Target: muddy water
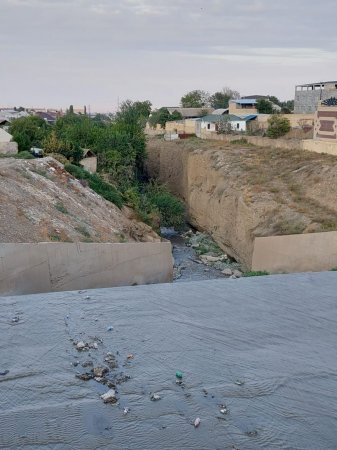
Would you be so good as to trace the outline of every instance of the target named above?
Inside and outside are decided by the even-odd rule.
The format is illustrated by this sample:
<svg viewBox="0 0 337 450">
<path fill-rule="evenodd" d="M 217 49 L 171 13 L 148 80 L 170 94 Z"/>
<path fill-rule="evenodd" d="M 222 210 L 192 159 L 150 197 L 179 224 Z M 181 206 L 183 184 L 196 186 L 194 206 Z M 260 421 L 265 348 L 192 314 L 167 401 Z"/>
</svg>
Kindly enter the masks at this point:
<svg viewBox="0 0 337 450">
<path fill-rule="evenodd" d="M 203 280 L 208 280 L 222 278 L 222 279 L 226 278 L 221 272 L 213 267 L 204 265 L 199 259 L 195 251 L 192 247 L 186 245 L 187 240 L 181 235 L 171 228 L 161 228 L 161 235 L 172 242 L 172 252 L 174 260 L 175 273 L 174 282 L 194 281 Z"/>
</svg>

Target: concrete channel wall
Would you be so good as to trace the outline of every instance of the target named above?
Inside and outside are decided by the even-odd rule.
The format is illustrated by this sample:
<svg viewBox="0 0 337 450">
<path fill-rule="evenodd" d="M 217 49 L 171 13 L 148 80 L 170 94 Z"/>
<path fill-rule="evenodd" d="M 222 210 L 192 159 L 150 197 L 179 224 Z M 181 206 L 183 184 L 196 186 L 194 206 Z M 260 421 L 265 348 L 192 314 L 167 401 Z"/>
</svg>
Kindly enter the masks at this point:
<svg viewBox="0 0 337 450">
<path fill-rule="evenodd" d="M 12 295 L 84 289 L 171 282 L 173 273 L 173 263 L 170 242 L 161 242 L 159 243 L 9 243 L 0 244 L 0 295 Z"/>
<path fill-rule="evenodd" d="M 265 270 L 271 273 L 301 272 L 330 270 L 337 266 L 337 231 L 328 232 L 301 234 L 279 236 L 259 237 L 255 238 L 252 260 L 252 270 L 256 271 L 261 270 Z"/>
</svg>

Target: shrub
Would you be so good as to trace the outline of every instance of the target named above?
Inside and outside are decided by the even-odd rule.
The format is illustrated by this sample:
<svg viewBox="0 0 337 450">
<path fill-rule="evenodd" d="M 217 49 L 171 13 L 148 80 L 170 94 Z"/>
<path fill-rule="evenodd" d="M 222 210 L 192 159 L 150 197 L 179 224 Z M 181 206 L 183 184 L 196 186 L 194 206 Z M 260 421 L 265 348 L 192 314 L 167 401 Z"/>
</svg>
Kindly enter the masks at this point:
<svg viewBox="0 0 337 450">
<path fill-rule="evenodd" d="M 28 151 L 23 151 L 19 152 L 19 153 L 15 155 L 15 158 L 20 159 L 34 159 L 34 156 Z"/>
<path fill-rule="evenodd" d="M 267 136 L 274 139 L 283 136 L 290 131 L 291 128 L 289 119 L 283 116 L 276 114 L 271 116 L 268 120 L 268 128 L 266 132 Z"/>
<path fill-rule="evenodd" d="M 103 180 L 100 176 L 96 174 L 92 174 L 86 170 L 80 167 L 73 164 L 65 164 L 64 169 L 76 178 L 80 180 L 87 180 L 90 188 L 107 200 L 116 205 L 117 207 L 122 208 L 123 204 L 123 200 L 120 194 L 115 187 L 108 183 Z"/>
</svg>

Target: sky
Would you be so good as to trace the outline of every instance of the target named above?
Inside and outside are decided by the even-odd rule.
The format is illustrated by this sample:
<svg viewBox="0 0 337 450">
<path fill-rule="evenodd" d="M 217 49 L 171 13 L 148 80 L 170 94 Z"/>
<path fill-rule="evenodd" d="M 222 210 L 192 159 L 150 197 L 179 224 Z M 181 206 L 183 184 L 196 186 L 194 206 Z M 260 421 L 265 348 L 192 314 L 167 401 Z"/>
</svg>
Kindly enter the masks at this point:
<svg viewBox="0 0 337 450">
<path fill-rule="evenodd" d="M 90 105 L 90 110 L 104 112 L 116 110 L 118 103 L 124 100 L 150 100 L 154 107 L 179 105 L 180 98 L 190 90 L 201 89 L 213 93 L 227 86 L 245 95 L 274 95 L 283 100 L 294 98 L 295 84 L 337 80 L 337 17 L 336 0 L 206 0 L 0 0 L 0 106 L 59 107 Z"/>
</svg>

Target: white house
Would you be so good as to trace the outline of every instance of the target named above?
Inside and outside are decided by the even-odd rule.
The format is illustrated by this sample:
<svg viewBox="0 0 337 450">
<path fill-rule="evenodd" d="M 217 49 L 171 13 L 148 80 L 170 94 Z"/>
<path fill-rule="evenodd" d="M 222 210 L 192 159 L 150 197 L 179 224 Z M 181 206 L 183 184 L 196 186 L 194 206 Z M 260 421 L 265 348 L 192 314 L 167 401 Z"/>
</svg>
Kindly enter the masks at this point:
<svg viewBox="0 0 337 450">
<path fill-rule="evenodd" d="M 217 115 L 211 114 L 201 118 L 196 121 L 196 134 L 200 137 L 202 130 L 213 132 L 218 132 L 224 124 L 229 123 L 233 131 L 240 132 L 245 132 L 247 129 L 247 123 L 252 120 L 253 120 L 258 116 L 254 114 L 242 116 L 238 116 L 231 114 Z"/>
</svg>

